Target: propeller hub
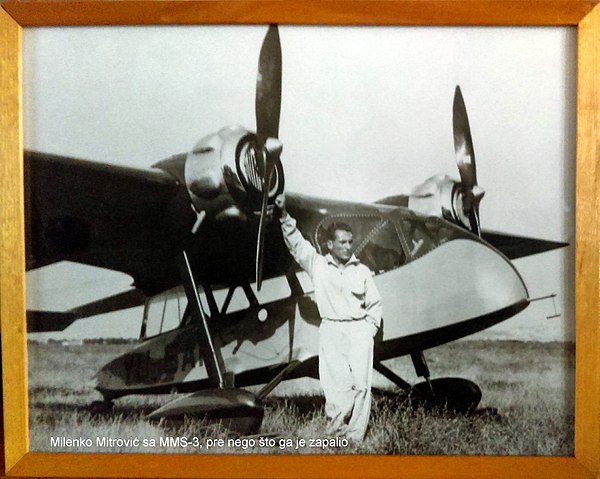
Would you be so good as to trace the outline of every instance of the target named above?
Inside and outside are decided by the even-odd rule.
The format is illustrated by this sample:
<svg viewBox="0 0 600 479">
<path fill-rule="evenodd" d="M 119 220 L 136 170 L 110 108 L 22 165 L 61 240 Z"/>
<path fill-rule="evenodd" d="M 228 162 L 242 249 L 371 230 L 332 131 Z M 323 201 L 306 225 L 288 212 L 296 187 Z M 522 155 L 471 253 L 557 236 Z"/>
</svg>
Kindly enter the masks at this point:
<svg viewBox="0 0 600 479">
<path fill-rule="evenodd" d="M 229 126 L 222 129 L 217 133 L 204 137 L 187 156 L 185 163 L 185 182 L 191 198 L 197 211 L 205 210 L 212 216 L 219 218 L 231 217 L 246 218 L 243 213 L 259 214 L 261 210 L 263 191 L 263 186 L 266 182 L 265 174 L 268 169 L 273 170 L 270 186 L 267 191 L 269 203 L 273 203 L 275 197 L 284 190 L 284 175 L 283 168 L 279 160 L 279 154 L 282 150 L 282 143 L 274 138 L 268 138 L 261 149 L 256 135 L 239 126 Z M 235 207 L 225 213 L 226 208 Z"/>
<path fill-rule="evenodd" d="M 278 157 L 282 154 L 283 144 L 276 138 L 268 138 L 265 144 L 265 148 L 267 152 L 270 157 Z"/>
</svg>

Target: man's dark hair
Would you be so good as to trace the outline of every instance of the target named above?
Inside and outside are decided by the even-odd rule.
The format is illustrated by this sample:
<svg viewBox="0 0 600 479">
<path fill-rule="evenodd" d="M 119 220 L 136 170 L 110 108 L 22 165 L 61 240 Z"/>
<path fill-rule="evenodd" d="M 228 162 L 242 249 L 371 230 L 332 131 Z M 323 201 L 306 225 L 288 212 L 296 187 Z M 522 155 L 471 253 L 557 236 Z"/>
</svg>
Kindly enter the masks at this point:
<svg viewBox="0 0 600 479">
<path fill-rule="evenodd" d="M 335 232 L 339 230 L 348 232 L 352 234 L 352 229 L 348 224 L 341 222 L 334 222 L 327 228 L 326 233 L 326 240 L 330 241 L 328 240 L 334 241 L 335 239 Z"/>
</svg>

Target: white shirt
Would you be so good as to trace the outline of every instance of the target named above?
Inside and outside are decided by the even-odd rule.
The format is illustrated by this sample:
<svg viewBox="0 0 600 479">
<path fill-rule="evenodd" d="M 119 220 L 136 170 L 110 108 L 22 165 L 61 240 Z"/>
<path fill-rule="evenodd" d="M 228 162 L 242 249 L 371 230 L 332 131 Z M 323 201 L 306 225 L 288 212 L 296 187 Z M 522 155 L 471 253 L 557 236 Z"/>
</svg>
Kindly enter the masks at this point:
<svg viewBox="0 0 600 479">
<path fill-rule="evenodd" d="M 281 219 L 281 226 L 285 242 L 290 252 L 299 265 L 307 272 L 313 281 L 316 301 L 321 317 L 325 319 L 341 321 L 365 319 L 379 328 L 382 314 L 381 298 L 372 278 L 372 274 L 368 267 L 364 265 L 353 255 L 345 265 L 339 265 L 335 262 L 330 254 L 323 256 L 317 253 L 312 244 L 305 239 L 297 228 L 295 219 L 288 215 Z"/>
</svg>

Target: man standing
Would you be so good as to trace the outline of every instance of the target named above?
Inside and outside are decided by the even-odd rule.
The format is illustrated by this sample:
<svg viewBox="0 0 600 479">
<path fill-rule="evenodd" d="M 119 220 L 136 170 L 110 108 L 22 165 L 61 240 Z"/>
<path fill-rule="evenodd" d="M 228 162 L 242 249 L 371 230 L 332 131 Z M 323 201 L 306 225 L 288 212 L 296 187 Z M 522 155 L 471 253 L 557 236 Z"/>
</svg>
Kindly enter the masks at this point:
<svg viewBox="0 0 600 479">
<path fill-rule="evenodd" d="M 362 440 L 366 431 L 370 414 L 373 353 L 373 339 L 380 327 L 382 310 L 380 296 L 373 281 L 371 271 L 352 254 L 352 232 L 348 224 L 334 223 L 328 229 L 327 246 L 330 252 L 322 257 L 296 228 L 296 221 L 286 212 L 285 195 L 278 195 L 276 205 L 281 211 L 281 226 L 285 242 L 291 254 L 298 263 L 311 277 L 314 287 L 316 301 L 321 319 L 319 334 L 319 373 L 326 400 L 325 410 L 330 421 L 327 433 L 333 435 L 341 435 L 355 441 Z"/>
</svg>

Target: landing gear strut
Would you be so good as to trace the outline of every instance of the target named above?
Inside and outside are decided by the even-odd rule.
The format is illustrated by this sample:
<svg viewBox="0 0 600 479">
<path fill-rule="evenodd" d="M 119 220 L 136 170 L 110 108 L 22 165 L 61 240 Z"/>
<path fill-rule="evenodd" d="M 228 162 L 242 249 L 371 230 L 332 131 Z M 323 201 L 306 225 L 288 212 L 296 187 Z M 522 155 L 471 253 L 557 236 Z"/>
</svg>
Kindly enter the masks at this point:
<svg viewBox="0 0 600 479">
<path fill-rule="evenodd" d="M 199 326 L 197 330 L 200 337 L 201 352 L 211 388 L 192 393 L 177 399 L 154 411 L 146 417 L 151 420 L 155 420 L 163 418 L 176 421 L 180 420 L 187 416 L 201 416 L 212 422 L 218 422 L 231 431 L 244 435 L 258 433 L 264 413 L 262 405 L 255 395 L 247 391 L 234 387 L 234 375 L 226 371 L 218 342 L 214 341 L 207 316 L 204 311 L 198 293 L 195 278 L 187 254 L 183 251 L 178 263 L 183 286 L 187 297 L 189 310 L 193 319 Z M 216 305 L 212 304 L 212 292 L 209 285 L 204 285 L 209 299 L 209 308 L 214 309 Z"/>
</svg>

